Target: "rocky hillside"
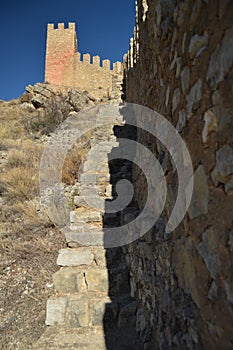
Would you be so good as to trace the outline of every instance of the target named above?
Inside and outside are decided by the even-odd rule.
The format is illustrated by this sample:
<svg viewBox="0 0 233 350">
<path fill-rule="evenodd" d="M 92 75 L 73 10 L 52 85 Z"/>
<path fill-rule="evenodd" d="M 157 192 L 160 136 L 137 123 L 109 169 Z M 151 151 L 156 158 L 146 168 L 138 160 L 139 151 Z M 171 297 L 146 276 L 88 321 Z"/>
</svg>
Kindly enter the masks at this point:
<svg viewBox="0 0 233 350">
<path fill-rule="evenodd" d="M 63 238 L 40 208 L 38 182 L 38 170 L 41 154 L 45 143 L 54 129 L 73 112 L 77 112 L 81 109 L 103 102 L 94 98 L 87 92 L 82 92 L 75 90 L 54 91 L 49 85 L 37 83 L 33 86 L 28 86 L 24 95 L 17 99 L 8 102 L 0 100 L 0 236 L 1 240 L 0 249 L 0 316 L 0 349 L 13 349 L 26 350 L 45 330 L 45 319 L 46 301 L 54 292 L 52 281 L 52 275 L 58 268 L 55 263 L 58 250 L 66 245 Z M 89 148 L 89 135 L 85 135 L 82 141 L 82 148 L 78 144 L 71 150 L 66 159 L 63 174 L 63 181 L 69 195 L 75 192 L 75 184 L 78 174 L 79 167 Z"/>
</svg>

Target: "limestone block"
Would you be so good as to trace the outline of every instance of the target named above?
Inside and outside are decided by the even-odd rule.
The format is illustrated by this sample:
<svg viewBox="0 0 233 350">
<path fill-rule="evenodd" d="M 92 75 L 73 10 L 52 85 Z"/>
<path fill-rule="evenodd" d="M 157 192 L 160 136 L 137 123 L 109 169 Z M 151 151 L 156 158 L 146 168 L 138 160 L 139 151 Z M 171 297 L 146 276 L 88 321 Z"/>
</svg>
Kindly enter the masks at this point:
<svg viewBox="0 0 233 350">
<path fill-rule="evenodd" d="M 118 325 L 118 329 L 119 328 L 130 326 L 135 326 L 136 324 L 136 320 L 137 304 L 136 302 L 132 302 L 132 303 L 126 305 L 122 307 L 119 313 Z"/>
<path fill-rule="evenodd" d="M 232 184 L 233 178 L 233 146 L 227 144 L 217 151 L 216 158 L 216 165 L 211 175 L 213 181 L 216 186 L 219 182 L 225 184 L 225 188 L 226 192 L 230 191 L 233 187 L 233 182 Z"/>
<path fill-rule="evenodd" d="M 179 287 L 183 288 L 186 293 L 190 294 L 192 298 L 199 308 L 204 299 L 206 303 L 206 288 L 209 286 L 208 281 L 209 276 L 200 256 L 199 255 L 190 238 L 183 237 L 177 241 L 173 251 L 172 260 L 172 265 L 179 282 Z"/>
<path fill-rule="evenodd" d="M 79 292 L 86 289 L 86 286 L 83 272 L 76 268 L 62 268 L 53 275 L 53 280 L 55 287 L 56 291 L 60 293 L 74 293 Z"/>
<path fill-rule="evenodd" d="M 193 58 L 198 55 L 200 55 L 203 50 L 203 48 L 206 48 L 208 43 L 208 35 L 205 31 L 204 35 L 200 35 L 196 34 L 191 38 L 189 48 L 189 53 L 191 58 Z M 199 50 L 202 49 L 202 51 Z"/>
<path fill-rule="evenodd" d="M 211 134 L 215 132 L 216 132 L 217 128 L 217 121 L 216 117 L 212 111 L 210 110 L 206 112 L 204 116 L 205 125 L 202 134 L 202 140 L 204 144 L 204 145 L 208 145 L 209 139 Z"/>
<path fill-rule="evenodd" d="M 118 307 L 117 304 L 111 302 L 111 299 L 108 297 L 102 298 L 101 296 L 101 299 L 92 299 L 90 302 L 90 319 L 92 323 L 92 325 L 96 326 L 100 326 L 104 324 L 102 323 L 107 321 L 109 326 L 109 322 L 113 322 L 116 316 L 118 311 Z"/>
<path fill-rule="evenodd" d="M 108 173 L 109 171 L 109 166 L 107 161 L 105 162 L 100 162 L 96 163 L 96 162 L 89 160 L 91 161 L 86 161 L 84 164 L 83 171 L 87 173 L 87 172 Z"/>
<path fill-rule="evenodd" d="M 218 131 L 220 132 L 224 132 L 224 134 L 229 133 L 231 137 L 231 130 L 230 126 L 232 122 L 232 111 L 225 107 L 228 107 L 224 105 L 224 100 L 219 90 L 218 90 L 213 93 L 212 98 L 213 108 L 213 112 L 215 115 L 217 119 L 218 127 Z"/>
<path fill-rule="evenodd" d="M 172 113 L 174 113 L 178 106 L 180 101 L 180 90 L 178 87 L 174 92 L 173 96 L 172 105 Z"/>
<path fill-rule="evenodd" d="M 63 325 L 65 322 L 65 315 L 68 298 L 66 297 L 51 297 L 47 302 L 46 322 L 45 322 L 47 326 L 58 325 Z"/>
<path fill-rule="evenodd" d="M 231 230 L 229 234 L 228 247 L 229 245 L 230 252 L 233 252 L 233 230 Z"/>
<path fill-rule="evenodd" d="M 166 98 L 165 102 L 166 106 L 168 106 L 170 94 L 170 86 L 168 85 L 166 92 Z"/>
<path fill-rule="evenodd" d="M 60 266 L 72 266 L 87 265 L 91 265 L 95 256 L 92 253 L 90 248 L 86 248 L 80 247 L 81 248 L 72 249 L 68 248 L 66 249 L 62 249 L 59 251 L 59 255 L 57 261 L 57 265 Z"/>
<path fill-rule="evenodd" d="M 177 123 L 176 128 L 178 131 L 179 132 L 181 132 L 185 126 L 186 122 L 186 112 L 183 110 L 182 109 L 179 113 L 179 118 Z"/>
<path fill-rule="evenodd" d="M 229 282 L 224 281 L 224 289 L 226 294 L 227 302 L 232 305 L 233 305 L 233 288 L 231 288 L 229 284 L 227 283 Z"/>
<path fill-rule="evenodd" d="M 104 182 L 109 182 L 110 178 L 110 174 L 105 174 L 87 173 L 83 173 L 80 178 L 80 182 L 83 182 L 88 184 L 92 184 Z"/>
<path fill-rule="evenodd" d="M 70 212 L 70 221 L 71 223 L 88 222 L 101 222 L 102 220 L 102 213 L 98 211 L 82 210 L 83 211 L 76 210 L 78 211 L 74 211 Z M 88 193 L 87 194 L 88 196 Z"/>
<path fill-rule="evenodd" d="M 188 211 L 189 215 L 192 219 L 197 217 L 201 215 L 204 215 L 208 213 L 208 208 L 209 192 L 207 176 L 206 176 L 203 165 L 200 165 L 197 169 L 194 174 L 194 186 L 192 198 Z"/>
<path fill-rule="evenodd" d="M 185 66 L 181 73 L 181 78 L 182 90 L 184 94 L 189 88 L 190 78 L 190 71 L 188 67 L 189 66 Z"/>
<path fill-rule="evenodd" d="M 90 269 L 86 271 L 86 282 L 88 287 L 88 291 L 94 291 L 107 292 L 108 290 L 108 272 L 107 268 L 105 269 Z"/>
<path fill-rule="evenodd" d="M 233 25 L 230 29 L 226 30 L 224 37 L 221 43 L 219 44 L 214 52 L 211 57 L 209 64 L 207 75 L 207 79 L 210 83 L 211 87 L 213 87 L 218 83 L 223 80 L 226 74 L 232 66 L 233 62 Z"/>
<path fill-rule="evenodd" d="M 70 327 L 87 327 L 89 324 L 89 302 L 88 298 L 81 296 L 81 297 L 78 295 L 74 295 L 69 298 L 67 306 L 67 322 Z"/>
<path fill-rule="evenodd" d="M 215 231 L 211 228 L 204 232 L 202 236 L 202 240 L 199 244 L 197 248 L 199 253 L 203 259 L 209 272 L 210 272 L 211 276 L 215 277 L 220 271 L 220 263 L 218 255 L 218 244 L 219 238 Z"/>
<path fill-rule="evenodd" d="M 208 299 L 209 299 L 214 302 L 214 300 L 215 302 L 218 296 L 218 289 L 217 285 L 215 281 L 212 281 L 212 283 L 209 290 L 208 295 Z"/>
<path fill-rule="evenodd" d="M 108 197 L 112 197 L 112 186 L 113 185 L 110 184 L 106 185 L 105 192 L 105 196 Z"/>
<path fill-rule="evenodd" d="M 106 250 L 103 248 L 96 248 L 94 251 L 94 259 L 98 267 L 99 266 L 105 266 L 107 265 L 106 254 Z"/>
<path fill-rule="evenodd" d="M 202 89 L 202 81 L 200 78 L 191 89 L 189 95 L 186 97 L 187 103 L 188 118 L 190 118 L 192 111 L 193 107 L 197 107 L 196 106 L 199 102 L 201 97 Z"/>
<path fill-rule="evenodd" d="M 73 200 L 75 206 L 78 207 L 88 207 L 88 205 L 85 199 L 85 197 L 81 196 L 75 196 Z"/>
</svg>

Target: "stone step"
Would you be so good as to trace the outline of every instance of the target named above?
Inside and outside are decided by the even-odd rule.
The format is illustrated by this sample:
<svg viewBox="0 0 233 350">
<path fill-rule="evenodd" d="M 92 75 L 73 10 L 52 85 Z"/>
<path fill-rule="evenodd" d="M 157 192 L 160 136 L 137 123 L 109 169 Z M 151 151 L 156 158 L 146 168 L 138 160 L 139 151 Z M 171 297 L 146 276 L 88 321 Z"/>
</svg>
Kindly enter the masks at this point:
<svg viewBox="0 0 233 350">
<path fill-rule="evenodd" d="M 83 166 L 83 173 L 89 173 L 87 172 L 98 173 L 109 173 L 109 166 L 108 161 L 99 162 L 95 162 L 91 160 L 86 160 Z"/>
<path fill-rule="evenodd" d="M 65 235 L 67 244 L 72 248 L 78 247 L 89 246 L 97 246 L 101 247 L 110 248 L 119 246 L 119 239 L 116 235 L 115 233 L 112 233 L 107 230 L 110 229 L 112 225 L 109 224 L 109 227 L 102 228 L 96 229 L 96 230 L 92 232 L 88 230 L 85 232 L 75 230 L 75 226 L 70 227 L 69 230 L 67 227 L 66 230 Z M 120 238 L 124 241 L 124 236 Z"/>
<path fill-rule="evenodd" d="M 76 329 L 63 328 L 58 326 L 54 327 L 49 327 L 42 336 L 39 340 L 32 348 L 27 350 L 92 350 L 95 348 L 99 350 L 107 350 L 106 346 L 105 339 L 104 331 L 102 327 L 88 327 Z"/>
<path fill-rule="evenodd" d="M 110 181 L 110 176 L 109 171 L 105 173 L 99 173 L 93 172 L 95 173 L 88 172 L 90 173 L 84 173 L 80 176 L 79 181 L 80 183 L 93 184 L 98 184 L 105 183 Z"/>
<path fill-rule="evenodd" d="M 92 147 L 89 153 L 95 153 L 96 151 L 101 152 L 107 152 L 111 151 L 112 146 L 113 147 L 118 147 L 119 145 L 119 141 L 118 143 L 117 139 L 115 135 L 112 135 L 111 137 L 106 140 L 97 140 L 100 142 L 97 144 L 95 144 L 95 148 L 93 150 Z M 95 139 L 91 139 L 91 144 L 92 146 L 92 141 L 95 141 Z"/>
<path fill-rule="evenodd" d="M 62 268 L 53 275 L 53 281 L 55 288 L 58 293 L 84 293 L 89 294 L 93 292 L 99 293 L 105 293 L 111 296 L 120 296 L 121 294 L 125 295 L 130 293 L 129 274 L 126 266 L 122 265 L 114 267 L 107 268 L 107 261 L 104 267 L 104 261 L 100 263 L 103 265 L 90 265 L 92 266 L 82 265 L 76 266 L 72 265 L 73 261 L 68 255 L 65 263 Z M 102 258 L 99 256 L 99 260 Z M 71 257 L 73 255 L 70 253 Z"/>
<path fill-rule="evenodd" d="M 101 197 L 107 197 L 111 196 L 112 190 L 112 185 L 108 182 L 104 183 L 106 184 L 101 184 L 101 183 L 97 185 L 92 184 L 80 183 L 79 182 L 78 189 L 79 195 L 84 196 L 91 196 L 94 194 L 92 193 L 97 194 Z"/>
<path fill-rule="evenodd" d="M 80 208 L 78 209 L 70 212 L 70 221 L 71 223 L 75 223 L 86 222 L 86 223 L 91 222 L 102 222 L 102 212 L 95 210 L 91 210 L 84 208 Z"/>
<path fill-rule="evenodd" d="M 73 202 L 76 207 L 79 208 L 88 208 L 97 209 L 103 211 L 105 210 L 106 206 L 106 199 L 112 200 L 112 196 L 107 197 L 104 197 L 96 195 L 97 196 L 76 196 L 73 198 Z"/>
<path fill-rule="evenodd" d="M 111 203 L 113 199 L 112 195 L 107 197 L 107 196 L 104 197 L 97 194 L 96 195 L 84 196 L 76 196 L 73 198 L 73 202 L 76 208 L 83 208 L 81 209 L 86 210 L 90 209 L 100 211 L 100 212 L 109 211 L 108 208 L 111 207 Z M 126 198 L 128 198 L 127 193 L 125 193 Z M 121 201 L 123 200 L 123 196 L 121 196 L 122 200 L 120 201 L 123 203 L 125 203 Z"/>
<path fill-rule="evenodd" d="M 119 328 L 125 327 L 130 321 L 132 326 L 136 327 L 136 302 L 128 296 L 122 297 L 118 299 L 116 297 L 112 300 L 109 296 L 95 293 L 89 295 L 80 293 L 81 294 L 67 294 L 50 297 L 47 302 L 46 325 L 51 326 L 59 325 L 65 328 L 75 328 L 97 326 L 102 326 L 103 321 L 107 322 L 109 327 L 115 325 Z"/>
<path fill-rule="evenodd" d="M 85 327 L 77 329 L 69 328 L 64 329 L 64 328 L 57 326 L 55 327 L 49 327 L 37 343 L 31 348 L 26 350 L 96 350 L 142 350 L 143 347 L 138 339 L 136 332 L 128 327 L 122 330 L 119 330 L 115 328 L 107 329 L 104 327 Z"/>
</svg>

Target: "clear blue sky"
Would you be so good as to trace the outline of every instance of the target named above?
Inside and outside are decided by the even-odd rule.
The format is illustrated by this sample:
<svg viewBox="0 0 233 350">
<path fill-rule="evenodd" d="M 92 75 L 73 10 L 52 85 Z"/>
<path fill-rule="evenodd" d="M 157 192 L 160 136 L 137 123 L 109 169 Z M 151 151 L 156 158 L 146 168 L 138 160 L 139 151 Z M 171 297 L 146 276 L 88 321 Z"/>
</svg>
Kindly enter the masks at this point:
<svg viewBox="0 0 233 350">
<path fill-rule="evenodd" d="M 8 100 L 12 98 L 16 98 L 23 94 L 26 85 L 44 81 L 44 71 L 46 32 L 47 23 L 75 22 L 77 31 L 80 52 L 95 55 L 99 54 L 102 59 L 108 58 L 112 61 L 122 60 L 123 54 L 128 50 L 129 42 L 129 38 L 132 37 L 135 18 L 135 0 L 104 0 L 100 1 L 94 0 L 68 0 L 64 1 L 60 0 L 55 1 L 47 0 L 34 1 L 24 0 L 5 0 L 1 1 L 0 16 L 0 99 Z"/>
</svg>

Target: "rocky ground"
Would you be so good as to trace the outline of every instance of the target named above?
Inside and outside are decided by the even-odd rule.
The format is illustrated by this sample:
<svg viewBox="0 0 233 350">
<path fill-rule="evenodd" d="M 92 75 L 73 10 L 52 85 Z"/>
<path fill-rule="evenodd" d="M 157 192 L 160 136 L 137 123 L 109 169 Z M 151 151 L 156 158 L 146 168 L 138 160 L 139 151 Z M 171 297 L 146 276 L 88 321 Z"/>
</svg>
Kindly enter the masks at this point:
<svg viewBox="0 0 233 350">
<path fill-rule="evenodd" d="M 38 186 L 38 167 L 41 153 L 44 143 L 56 126 L 72 112 L 101 102 L 96 100 L 86 92 L 82 93 L 73 90 L 54 93 L 48 85 L 42 84 L 26 87 L 26 93 L 19 99 L 7 102 L 0 100 L 0 254 L 0 348 L 9 350 L 13 349 L 24 350 L 37 340 L 45 330 L 45 318 L 46 302 L 49 296 L 55 293 L 51 275 L 57 270 L 56 260 L 59 249 L 65 247 L 64 237 L 50 222 L 46 216 L 42 214 L 39 207 Z M 81 163 L 84 153 L 83 149 L 77 149 L 66 161 L 67 166 L 63 176 L 65 184 L 71 188 L 78 173 L 78 167 Z M 88 142 L 84 143 L 88 149 Z"/>
</svg>

